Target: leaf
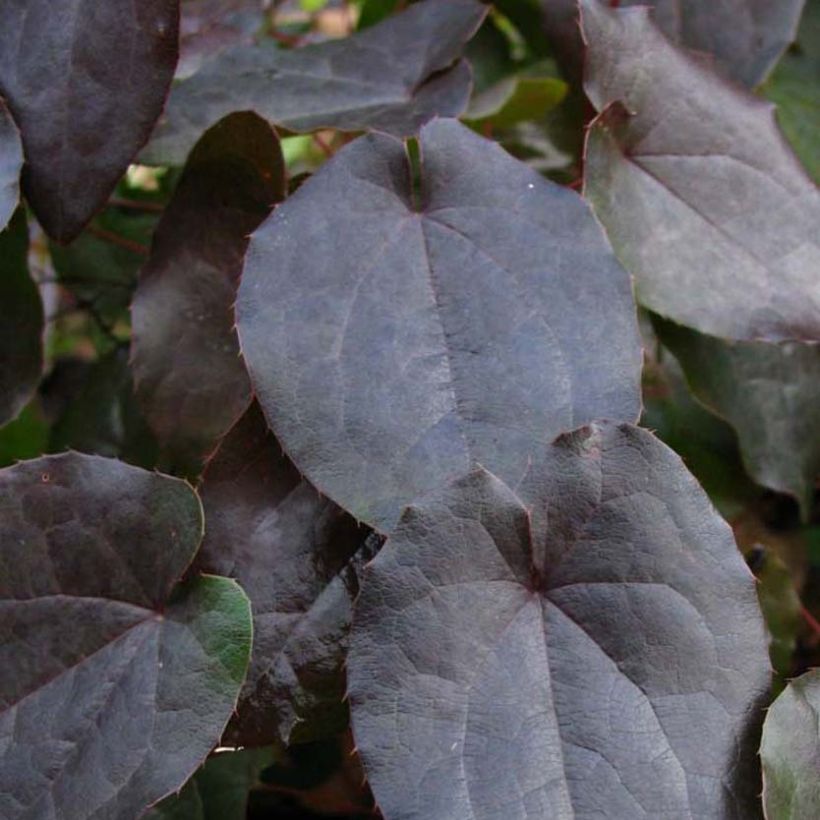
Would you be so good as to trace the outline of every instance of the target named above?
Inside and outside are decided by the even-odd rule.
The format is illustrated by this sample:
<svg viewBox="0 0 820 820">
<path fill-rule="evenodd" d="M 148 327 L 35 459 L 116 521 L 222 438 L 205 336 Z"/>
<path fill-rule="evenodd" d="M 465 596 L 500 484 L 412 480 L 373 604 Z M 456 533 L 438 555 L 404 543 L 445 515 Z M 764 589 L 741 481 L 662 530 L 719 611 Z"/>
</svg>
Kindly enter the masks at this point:
<svg viewBox="0 0 820 820">
<path fill-rule="evenodd" d="M 260 745 L 274 741 L 301 742 L 337 733 L 346 727 L 347 709 L 342 702 L 345 688 L 343 667 L 353 600 L 358 590 L 358 572 L 372 553 L 370 545 L 362 546 L 366 533 L 333 502 L 320 496 L 299 474 L 268 431 L 259 407 L 255 403 L 219 446 L 204 475 L 201 490 L 206 519 L 206 535 L 198 563 L 203 570 L 236 577 L 251 598 L 254 612 L 254 647 L 251 665 L 236 715 L 224 739 L 230 745 Z"/>
<path fill-rule="evenodd" d="M 767 76 L 786 48 L 794 39 L 804 0 L 665 0 L 620 0 L 619 7 L 644 6 L 652 8 L 652 18 L 660 30 L 673 42 L 695 51 L 712 55 L 722 73 L 738 83 L 750 87 L 756 86 Z M 555 45 L 567 72 L 574 78 L 580 78 L 583 59 L 583 45 L 578 24 L 578 0 L 541 0 L 545 29 Z"/>
<path fill-rule="evenodd" d="M 43 363 L 42 338 L 44 321 L 42 304 L 38 288 L 29 275 L 27 258 L 29 245 L 25 214 L 21 207 L 17 212 L 6 229 L 0 233 L 0 426 L 14 419 L 30 400 L 39 382 Z"/>
<path fill-rule="evenodd" d="M 27 166 L 23 180 L 26 197 L 47 234 L 60 241 L 72 240 L 101 206 L 146 140 L 161 111 L 177 62 L 178 0 L 108 0 L 104 3 L 89 3 L 82 0 L 5 0 L 0 8 L 0 90 L 21 130 Z"/>
<path fill-rule="evenodd" d="M 763 799 L 767 820 L 779 820 L 817 817 L 820 812 L 820 779 L 816 776 L 820 762 L 820 733 L 817 728 L 820 717 L 820 671 L 815 668 L 790 683 L 769 709 L 764 725 L 762 742 L 760 751 L 763 769 Z"/>
<path fill-rule="evenodd" d="M 766 97 L 777 104 L 777 119 L 793 148 L 816 183 L 820 181 L 820 86 L 817 81 L 820 76 L 820 1 L 808 0 L 801 20 L 796 43 L 783 57 L 770 80 L 763 89 Z"/>
<path fill-rule="evenodd" d="M 155 233 L 150 259 L 142 271 L 132 306 L 132 361 L 137 394 L 149 423 L 177 470 L 197 472 L 198 465 L 250 405 L 251 389 L 236 337 L 232 307 L 248 237 L 284 193 L 284 164 L 276 135 L 265 121 L 248 112 L 229 116 L 206 133 L 191 154 L 181 181 Z"/>
<path fill-rule="evenodd" d="M 251 239 L 237 302 L 237 322 L 242 346 L 260 404 L 283 447 L 312 483 L 359 519 L 389 530 L 405 503 L 461 474 L 476 460 L 511 482 L 521 477 L 531 456 L 561 431 L 598 416 L 634 420 L 639 414 L 640 349 L 630 285 L 584 203 L 575 193 L 551 183 L 457 122 L 437 119 L 422 130 L 418 192 L 403 145 L 384 135 L 364 136 L 335 155 L 269 218 Z"/>
<path fill-rule="evenodd" d="M 653 26 L 644 8 L 608 9 L 595 0 L 582 0 L 584 32 L 589 45 L 586 90 L 595 108 L 602 113 L 588 132 L 584 189 L 622 261 L 635 277 L 638 301 L 657 313 L 708 334 L 744 340 L 820 339 L 820 288 L 816 287 L 820 251 L 816 242 L 820 203 L 817 190 L 787 146 L 774 121 L 773 106 L 722 82 L 703 62 L 675 49 Z"/>
<path fill-rule="evenodd" d="M 656 324 L 660 337 L 680 361 L 694 395 L 710 410 L 728 421 L 737 433 L 746 470 L 761 485 L 794 496 L 800 503 L 804 518 L 808 518 L 812 506 L 816 479 L 820 476 L 820 403 L 817 398 L 820 381 L 820 345 L 795 343 L 731 342 L 698 333 L 673 323 L 657 320 Z"/>
<path fill-rule="evenodd" d="M 35 399 L 25 407 L 14 421 L 8 423 L 0 429 L 0 467 L 8 466 L 19 460 L 36 457 L 47 449 L 49 430 L 38 401 Z"/>
<path fill-rule="evenodd" d="M 19 180 L 23 162 L 23 150 L 19 131 L 1 97 L 0 99 L 0 232 L 5 229 L 12 217 L 19 203 Z"/>
<path fill-rule="evenodd" d="M 3 611 L 0 647 L 0 736 L 6 738 L 0 759 L 0 813 L 4 817 L 72 818 L 136 817 L 152 803 L 180 787 L 214 746 L 234 707 L 246 671 L 251 641 L 250 603 L 235 582 L 207 575 L 177 584 L 193 557 L 202 535 L 202 513 L 195 493 L 183 482 L 103 458 L 72 453 L 29 461 L 0 471 L 0 607 Z"/>
<path fill-rule="evenodd" d="M 408 508 L 395 532 L 365 572 L 355 610 L 348 669 L 353 730 L 371 787 L 385 818 L 468 820 L 617 817 L 747 819 L 757 815 L 755 760 L 759 713 L 770 681 L 766 640 L 752 579 L 726 526 L 675 454 L 642 429 L 601 422 L 561 436 L 540 455 L 515 490 L 480 467 L 441 492 Z"/>
<path fill-rule="evenodd" d="M 471 125 L 479 127 L 485 123 L 498 128 L 509 127 L 523 121 L 540 119 L 547 112 L 561 103 L 567 93 L 568 85 L 557 78 L 520 75 L 506 78 L 473 99 L 465 118 Z"/>
<path fill-rule="evenodd" d="M 291 50 L 278 49 L 270 45 L 226 50 L 208 63 L 193 77 L 174 86 L 165 114 L 142 160 L 154 164 L 179 164 L 202 132 L 227 113 L 248 109 L 289 131 L 302 132 L 331 128 L 348 131 L 373 129 L 403 136 L 415 134 L 423 123 L 435 116 L 458 116 L 467 106 L 471 83 L 470 69 L 459 57 L 465 42 L 473 36 L 488 8 L 475 0 L 427 0 L 365 31 L 347 38 Z"/>
<path fill-rule="evenodd" d="M 179 794 L 167 798 L 143 816 L 143 820 L 245 820 L 249 793 L 258 780 L 260 771 L 274 760 L 270 749 L 236 751 L 220 752 L 210 757 L 185 786 Z"/>
</svg>

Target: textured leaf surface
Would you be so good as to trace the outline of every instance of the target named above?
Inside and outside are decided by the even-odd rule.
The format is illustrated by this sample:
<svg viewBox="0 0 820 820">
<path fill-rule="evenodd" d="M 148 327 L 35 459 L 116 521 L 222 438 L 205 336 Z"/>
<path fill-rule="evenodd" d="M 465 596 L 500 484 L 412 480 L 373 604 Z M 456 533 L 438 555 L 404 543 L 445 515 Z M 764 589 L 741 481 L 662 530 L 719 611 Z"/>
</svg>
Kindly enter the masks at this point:
<svg viewBox="0 0 820 820">
<path fill-rule="evenodd" d="M 69 454 L 24 462 L 0 472 L 0 733 L 4 740 L 0 757 L 0 814 L 5 818 L 63 818 L 67 820 L 136 817 L 150 804 L 179 788 L 214 746 L 233 708 L 246 671 L 251 641 L 250 605 L 238 585 L 228 579 L 205 576 L 177 585 L 198 547 L 202 532 L 201 508 L 193 491 L 183 482 L 98 457 Z"/>
<path fill-rule="evenodd" d="M 475 0 L 429 0 L 350 38 L 285 51 L 268 45 L 228 50 L 208 63 L 193 77 L 175 86 L 159 128 L 142 159 L 149 162 L 179 164 L 202 131 L 229 112 L 248 109 L 289 130 L 301 132 L 327 127 L 348 131 L 373 129 L 401 136 L 415 134 L 422 124 L 435 116 L 459 116 L 467 105 L 472 81 L 468 65 L 459 59 L 463 46 L 476 30 L 488 8 Z"/>
<path fill-rule="evenodd" d="M 5 230 L 0 233 L 0 426 L 17 416 L 30 399 L 39 382 L 42 366 L 43 310 L 38 288 L 29 275 L 27 258 L 28 252 L 28 235 L 24 211 L 20 209 Z"/>
<path fill-rule="evenodd" d="M 640 349 L 630 284 L 583 201 L 573 192 L 555 185 L 459 123 L 440 119 L 422 129 L 419 192 L 402 143 L 385 136 L 367 135 L 341 150 L 271 216 L 251 239 L 237 303 L 237 319 L 242 346 L 262 408 L 288 454 L 314 484 L 359 519 L 388 529 L 404 504 L 466 470 L 474 459 L 513 483 L 524 473 L 530 456 L 560 432 L 597 417 L 635 420 L 639 413 Z"/>
<path fill-rule="evenodd" d="M 761 485 L 795 496 L 806 516 L 810 515 L 816 481 L 820 474 L 820 345 L 795 343 L 731 342 L 701 334 L 670 322 L 658 321 L 656 325 L 662 340 L 680 361 L 694 395 L 711 410 L 727 420 L 736 430 L 745 464 L 750 475 Z"/>
<path fill-rule="evenodd" d="M 204 475 L 201 491 L 206 518 L 206 535 L 198 562 L 205 570 L 236 577 L 251 598 L 254 615 L 254 647 L 251 666 L 236 715 L 224 739 L 228 744 L 253 745 L 331 735 L 344 729 L 348 710 L 343 704 L 344 686 L 343 668 L 353 599 L 358 591 L 358 573 L 363 562 L 373 555 L 362 545 L 367 532 L 330 500 L 322 497 L 295 469 L 269 432 L 256 403 L 222 442 Z"/>
<path fill-rule="evenodd" d="M 793 41 L 804 0 L 621 0 L 620 7 L 641 5 L 652 8 L 654 21 L 664 34 L 674 42 L 696 51 L 713 55 L 722 72 L 737 82 L 750 87 L 755 86 L 765 78 L 789 43 Z M 580 77 L 583 59 L 583 45 L 579 29 L 577 0 L 542 0 L 544 26 L 560 54 L 567 71 L 575 77 Z"/>
<path fill-rule="evenodd" d="M 23 182 L 26 196 L 44 229 L 54 238 L 65 242 L 77 235 L 106 199 L 147 137 L 160 114 L 177 60 L 178 0 L 106 0 L 105 4 L 81 0 L 5 0 L 0 8 L 0 89 L 21 129 L 27 164 Z"/>
<path fill-rule="evenodd" d="M 137 392 L 149 423 L 177 469 L 193 469 L 251 404 L 251 389 L 234 330 L 233 302 L 248 237 L 284 194 L 284 165 L 277 137 L 269 125 L 252 113 L 239 113 L 226 118 L 206 133 L 191 154 L 181 181 L 157 229 L 149 261 L 143 269 L 132 306 L 133 330 L 132 361 Z"/>
<path fill-rule="evenodd" d="M 757 816 L 755 757 L 759 710 L 770 679 L 766 640 L 753 582 L 728 529 L 676 455 L 642 429 L 600 423 L 559 437 L 538 459 L 515 491 L 480 467 L 432 498 L 407 508 L 396 531 L 365 572 L 355 610 L 348 671 L 354 734 L 374 795 L 386 818 L 461 820 L 630 818 L 744 820 Z"/>
<path fill-rule="evenodd" d="M 608 9 L 595 0 L 582 0 L 585 37 L 589 44 L 586 90 L 596 109 L 603 112 L 588 133 L 584 191 L 605 226 L 619 258 L 635 276 L 638 300 L 659 314 L 713 335 L 745 340 L 820 339 L 820 249 L 817 244 L 820 197 L 774 123 L 773 106 L 720 81 L 703 62 L 674 48 L 654 26 L 644 8 Z"/>
<path fill-rule="evenodd" d="M 23 152 L 20 134 L 6 106 L 0 97 L 0 231 L 4 230 L 17 207 L 19 200 L 19 180 L 23 162 Z"/>
<path fill-rule="evenodd" d="M 820 779 L 818 775 L 820 764 L 820 670 L 812 670 L 791 682 L 770 708 L 765 721 L 760 753 L 763 767 L 763 798 L 767 820 L 805 819 L 820 816 Z"/>
</svg>

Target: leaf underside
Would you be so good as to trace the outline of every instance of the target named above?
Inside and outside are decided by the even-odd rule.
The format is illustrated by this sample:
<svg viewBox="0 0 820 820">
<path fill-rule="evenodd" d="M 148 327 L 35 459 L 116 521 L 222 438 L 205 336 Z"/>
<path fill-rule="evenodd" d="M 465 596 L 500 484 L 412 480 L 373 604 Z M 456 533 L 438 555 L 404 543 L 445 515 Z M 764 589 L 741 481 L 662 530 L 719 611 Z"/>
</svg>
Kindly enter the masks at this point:
<svg viewBox="0 0 820 820">
<path fill-rule="evenodd" d="M 23 166 L 23 150 L 19 131 L 1 97 L 0 99 L 0 232 L 5 229 L 18 205 L 20 192 L 19 187 L 19 181 L 21 170 Z"/>
</svg>

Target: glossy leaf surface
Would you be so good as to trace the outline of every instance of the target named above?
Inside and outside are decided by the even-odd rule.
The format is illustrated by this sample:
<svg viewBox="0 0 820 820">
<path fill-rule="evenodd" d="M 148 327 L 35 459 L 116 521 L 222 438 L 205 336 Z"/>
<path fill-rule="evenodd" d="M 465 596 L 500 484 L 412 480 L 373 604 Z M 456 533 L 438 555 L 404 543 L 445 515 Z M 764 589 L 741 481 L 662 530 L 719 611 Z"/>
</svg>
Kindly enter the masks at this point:
<svg viewBox="0 0 820 820">
<path fill-rule="evenodd" d="M 358 591 L 358 572 L 371 553 L 363 544 L 367 531 L 303 479 L 268 431 L 259 407 L 255 403 L 222 443 L 205 471 L 201 491 L 206 519 L 206 535 L 197 564 L 205 570 L 237 578 L 251 598 L 254 615 L 254 646 L 251 665 L 236 716 L 226 732 L 225 743 L 244 746 L 333 735 L 344 729 L 347 713 L 344 703 L 344 663 L 353 599 Z"/>
<path fill-rule="evenodd" d="M 28 234 L 24 211 L 20 209 L 5 230 L 0 233 L 0 426 L 17 416 L 30 399 L 38 384 L 43 364 L 42 359 L 43 309 L 38 288 L 29 275 L 28 262 Z"/>
<path fill-rule="evenodd" d="M 730 423 L 737 433 L 742 455 L 750 476 L 763 486 L 792 495 L 798 500 L 806 517 L 810 514 L 817 480 L 820 475 L 820 345 L 795 343 L 731 342 L 698 333 L 673 323 L 657 321 L 659 335 L 681 363 L 693 393 L 703 404 Z"/>
<path fill-rule="evenodd" d="M 21 130 L 26 159 L 24 189 L 29 202 L 47 233 L 62 242 L 76 236 L 108 197 L 149 134 L 162 108 L 177 60 L 178 0 L 107 0 L 102 4 L 81 0 L 5 0 L 0 8 L 0 88 Z"/>
<path fill-rule="evenodd" d="M 207 63 L 197 74 L 173 88 L 164 118 L 142 159 L 149 162 L 179 164 L 202 132 L 224 115 L 234 111 L 251 110 L 289 131 L 303 132 L 328 127 L 348 131 L 373 129 L 403 136 L 415 134 L 423 123 L 435 116 L 458 116 L 466 108 L 472 84 L 468 64 L 458 59 L 465 43 L 475 32 L 488 8 L 475 0 L 427 0 L 352 37 L 291 50 L 278 49 L 270 45 L 228 50 Z"/>
<path fill-rule="evenodd" d="M 153 802 L 180 788 L 216 743 L 234 707 L 247 667 L 251 638 L 250 605 L 238 585 L 227 579 L 206 575 L 178 584 L 198 547 L 202 532 L 201 508 L 193 491 L 183 482 L 98 457 L 69 454 L 23 462 L 0 472 L 0 733 L 5 740 L 0 755 L 0 814 L 10 820 L 27 817 L 68 819 L 137 817 Z"/>
<path fill-rule="evenodd" d="M 820 779 L 818 775 L 820 764 L 820 670 L 812 670 L 791 682 L 768 710 L 760 752 L 763 766 L 763 800 L 767 820 L 798 819 L 816 817 L 820 812 Z"/>
<path fill-rule="evenodd" d="M 634 818 L 748 818 L 756 816 L 755 756 L 760 707 L 770 679 L 766 640 L 753 582 L 728 528 L 675 454 L 642 429 L 603 422 L 562 436 L 540 454 L 514 490 L 480 467 L 436 495 L 410 506 L 384 548 L 365 571 L 355 610 L 348 669 L 354 735 L 374 794 L 385 818 L 458 820 Z"/>
<path fill-rule="evenodd" d="M 6 106 L 0 97 L 0 231 L 4 230 L 17 207 L 20 195 L 19 180 L 23 164 L 23 152 L 20 134 Z"/>
<path fill-rule="evenodd" d="M 180 183 L 156 231 L 149 261 L 142 270 L 132 306 L 133 329 L 132 358 L 136 390 L 150 425 L 177 469 L 193 470 L 244 412 L 251 402 L 251 389 L 234 330 L 233 302 L 248 237 L 284 194 L 284 167 L 278 140 L 270 125 L 252 113 L 239 113 L 226 118 L 207 132 L 190 156 Z"/>
<path fill-rule="evenodd" d="M 609 9 L 595 0 L 582 0 L 584 32 L 589 45 L 586 90 L 596 110 L 603 112 L 588 133 L 584 189 L 621 259 L 636 279 L 637 299 L 655 312 L 711 335 L 750 340 L 820 339 L 820 290 L 818 286 L 820 201 L 816 188 L 791 152 L 776 125 L 772 106 L 720 80 L 704 62 L 675 49 L 652 24 L 645 8 Z"/>
<path fill-rule="evenodd" d="M 389 530 L 404 504 L 467 470 L 475 460 L 512 482 L 519 480 L 532 456 L 560 432 L 597 417 L 635 420 L 639 413 L 640 348 L 630 284 L 583 201 L 572 191 L 558 187 L 455 121 L 438 120 L 422 129 L 419 177 L 416 181 L 403 145 L 387 136 L 365 136 L 339 152 L 270 217 L 251 239 L 237 302 L 237 320 L 242 347 L 260 403 L 279 440 L 310 481 L 359 519 Z"/>
</svg>

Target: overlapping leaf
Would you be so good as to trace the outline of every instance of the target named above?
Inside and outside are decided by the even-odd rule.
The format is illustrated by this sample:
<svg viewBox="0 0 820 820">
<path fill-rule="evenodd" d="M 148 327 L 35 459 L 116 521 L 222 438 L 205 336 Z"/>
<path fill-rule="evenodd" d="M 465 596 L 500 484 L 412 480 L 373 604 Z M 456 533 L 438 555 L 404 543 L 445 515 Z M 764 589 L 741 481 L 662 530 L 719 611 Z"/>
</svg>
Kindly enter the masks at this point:
<svg viewBox="0 0 820 820">
<path fill-rule="evenodd" d="M 42 368 L 43 309 L 38 288 L 29 275 L 28 264 L 28 235 L 24 211 L 20 209 L 6 229 L 0 232 L 0 426 L 17 416 L 30 399 L 38 384 Z"/>
<path fill-rule="evenodd" d="M 358 574 L 363 562 L 373 555 L 370 545 L 363 546 L 367 532 L 335 504 L 319 495 L 299 474 L 270 434 L 256 403 L 222 442 L 204 475 L 201 491 L 206 518 L 206 536 L 198 562 L 205 570 L 236 577 L 250 596 L 254 613 L 254 647 L 251 666 L 236 715 L 224 739 L 231 744 L 250 745 L 327 736 L 343 730 L 347 713 L 342 701 L 344 693 L 344 662 L 353 599 L 358 591 Z"/>
<path fill-rule="evenodd" d="M 4 230 L 11 218 L 19 202 L 19 179 L 23 164 L 23 151 L 19 132 L 6 106 L 0 97 L 0 231 Z"/>
<path fill-rule="evenodd" d="M 765 78 L 793 38 L 805 0 L 621 0 L 617 5 L 624 7 L 640 5 L 652 8 L 653 18 L 660 30 L 674 42 L 693 50 L 713 55 L 722 72 L 736 81 L 749 87 L 756 86 Z M 583 45 L 578 23 L 578 0 L 541 0 L 545 28 L 560 54 L 566 69 L 572 76 L 580 77 L 583 59 Z"/>
<path fill-rule="evenodd" d="M 820 475 L 820 344 L 731 342 L 695 332 L 669 322 L 657 321 L 660 337 L 680 361 L 694 395 L 714 412 L 728 421 L 736 430 L 745 464 L 750 475 L 761 485 L 795 496 L 807 518 L 811 510 L 817 480 Z"/>
<path fill-rule="evenodd" d="M 90 3 L 83 0 L 5 0 L 0 8 L 0 90 L 20 127 L 26 158 L 24 189 L 28 200 L 47 233 L 64 242 L 76 236 L 106 199 L 146 139 L 161 111 L 177 60 L 178 0 L 108 0 L 104 3 Z"/>
<path fill-rule="evenodd" d="M 774 121 L 772 106 L 721 81 L 703 62 L 673 47 L 651 22 L 646 8 L 609 9 L 596 0 L 582 0 L 584 34 L 588 43 L 587 94 L 601 114 L 588 133 L 584 190 L 605 226 L 620 259 L 635 276 L 638 299 L 657 313 L 712 335 L 747 340 L 820 339 L 820 288 L 817 281 L 820 252 L 817 243 L 820 203 L 817 190 L 787 146 Z"/>
<path fill-rule="evenodd" d="M 408 508 L 387 544 L 365 571 L 354 615 L 348 671 L 354 735 L 375 797 L 386 819 L 497 820 L 504 818 L 637 817 L 747 820 L 756 814 L 755 750 L 760 707 L 770 679 L 766 640 L 752 578 L 736 548 L 730 531 L 676 455 L 646 432 L 630 426 L 599 423 L 562 436 L 540 454 L 518 487 L 510 488 L 480 467 L 443 491 Z"/>
<path fill-rule="evenodd" d="M 467 106 L 471 84 L 470 68 L 459 58 L 465 42 L 471 37 L 486 13 L 486 7 L 475 0 L 427 0 L 353 37 L 285 51 L 271 45 L 227 50 L 206 64 L 195 76 L 174 86 L 164 117 L 143 158 L 147 162 L 179 164 L 202 132 L 224 115 L 234 111 L 251 110 L 288 130 L 303 132 L 329 127 L 347 131 L 374 129 L 402 136 L 414 134 L 423 123 L 435 116 L 458 116 Z"/>
<path fill-rule="evenodd" d="M 768 711 L 764 727 L 760 753 L 763 767 L 763 800 L 767 820 L 776 820 L 812 818 L 820 815 L 820 779 L 817 775 L 820 761 L 820 670 L 812 670 L 793 681 L 775 701 Z"/>
<path fill-rule="evenodd" d="M 5 739 L 0 756 L 0 814 L 5 818 L 63 818 L 138 817 L 147 806 L 181 787 L 216 743 L 234 707 L 245 674 L 250 650 L 251 626 L 248 600 L 234 581 L 207 575 L 178 584 L 198 547 L 202 532 L 202 512 L 195 493 L 183 482 L 99 457 L 70 454 L 24 462 L 0 472 L 0 734 Z"/>
<path fill-rule="evenodd" d="M 387 136 L 365 136 L 343 149 L 271 216 L 251 239 L 239 293 L 236 316 L 243 350 L 264 412 L 287 452 L 315 485 L 358 518 L 387 530 L 395 522 L 403 504 L 463 473 L 475 459 L 513 483 L 524 473 L 531 456 L 560 432 L 597 417 L 635 420 L 639 412 L 640 349 L 630 284 L 585 205 L 575 193 L 555 185 L 455 121 L 438 120 L 422 129 L 420 177 L 417 187 L 403 145 Z"/>
<path fill-rule="evenodd" d="M 132 358 L 136 388 L 148 421 L 177 469 L 196 471 L 198 463 L 248 408 L 252 393 L 234 329 L 233 304 L 248 237 L 284 193 L 284 166 L 278 140 L 270 125 L 252 113 L 239 113 L 228 117 L 208 131 L 191 154 L 181 181 L 156 231 L 150 258 L 142 272 L 132 306 L 133 329 Z"/>
</svg>

